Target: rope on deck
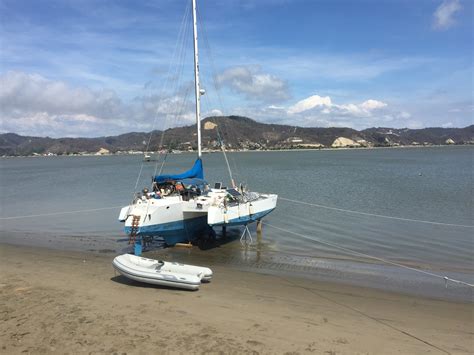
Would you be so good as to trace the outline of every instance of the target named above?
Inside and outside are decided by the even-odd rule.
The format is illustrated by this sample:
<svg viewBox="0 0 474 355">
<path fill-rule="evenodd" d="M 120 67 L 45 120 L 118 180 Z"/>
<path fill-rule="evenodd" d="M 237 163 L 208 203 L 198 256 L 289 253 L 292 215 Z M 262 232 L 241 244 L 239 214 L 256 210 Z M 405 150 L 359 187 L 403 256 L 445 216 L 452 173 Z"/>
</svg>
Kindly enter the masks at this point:
<svg viewBox="0 0 474 355">
<path fill-rule="evenodd" d="M 278 199 L 281 200 L 304 205 L 336 211 L 340 212 L 349 213 L 368 216 L 375 217 L 390 219 L 404 221 L 422 223 L 427 224 L 447 226 L 455 227 L 470 228 L 474 228 L 474 225 L 467 225 L 438 222 L 423 220 L 398 217 L 376 214 L 345 209 L 327 206 L 324 205 L 295 200 L 282 197 L 279 196 Z"/>
<path fill-rule="evenodd" d="M 433 277 L 439 278 L 444 280 L 446 288 L 447 287 L 448 281 L 457 284 L 474 288 L 474 284 L 451 278 L 450 277 L 437 274 L 427 271 L 412 267 L 398 263 L 378 257 L 363 253 L 355 251 L 351 249 L 337 245 L 333 243 L 324 241 L 318 238 L 317 238 L 299 233 L 283 228 L 272 225 L 265 222 L 261 222 L 265 225 L 272 228 L 294 235 L 302 238 L 308 240 L 329 246 L 343 251 L 347 253 L 379 261 L 388 264 L 420 273 Z"/>
</svg>

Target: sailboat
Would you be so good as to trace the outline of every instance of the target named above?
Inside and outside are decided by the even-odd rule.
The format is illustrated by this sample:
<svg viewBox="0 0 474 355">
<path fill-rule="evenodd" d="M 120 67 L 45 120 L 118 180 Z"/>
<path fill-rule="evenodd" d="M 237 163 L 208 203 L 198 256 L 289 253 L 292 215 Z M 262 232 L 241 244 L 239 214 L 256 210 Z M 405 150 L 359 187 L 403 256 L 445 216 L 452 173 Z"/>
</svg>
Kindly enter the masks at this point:
<svg viewBox="0 0 474 355">
<path fill-rule="evenodd" d="M 212 231 L 215 227 L 244 226 L 260 220 L 276 208 L 277 195 L 247 191 L 242 187 L 238 188 L 232 178 L 231 187 L 226 187 L 221 183 L 216 183 L 211 187 L 204 178 L 204 170 L 202 161 L 200 103 L 201 97 L 206 92 L 200 87 L 199 72 L 196 9 L 196 0 L 192 0 L 194 56 L 194 76 L 196 127 L 198 145 L 197 150 L 197 157 L 191 169 L 180 174 L 156 175 L 153 179 L 151 191 L 145 188 L 142 192 L 135 194 L 135 198 L 131 204 L 122 208 L 118 219 L 125 224 L 125 233 L 134 238 L 157 237 L 162 238 L 167 245 L 173 245 L 179 242 L 193 242 Z"/>
</svg>

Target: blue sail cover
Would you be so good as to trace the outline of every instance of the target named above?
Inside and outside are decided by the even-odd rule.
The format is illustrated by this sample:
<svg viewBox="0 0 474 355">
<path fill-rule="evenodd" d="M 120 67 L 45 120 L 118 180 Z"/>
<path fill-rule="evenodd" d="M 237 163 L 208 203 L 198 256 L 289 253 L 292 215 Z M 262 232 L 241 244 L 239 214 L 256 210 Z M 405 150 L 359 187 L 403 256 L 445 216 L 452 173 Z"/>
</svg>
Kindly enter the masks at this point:
<svg viewBox="0 0 474 355">
<path fill-rule="evenodd" d="M 156 175 L 153 180 L 157 183 L 160 183 L 168 181 L 173 181 L 191 178 L 194 178 L 203 179 L 204 177 L 202 161 L 199 157 L 195 162 L 192 168 L 189 170 L 180 174 L 170 175 Z"/>
</svg>

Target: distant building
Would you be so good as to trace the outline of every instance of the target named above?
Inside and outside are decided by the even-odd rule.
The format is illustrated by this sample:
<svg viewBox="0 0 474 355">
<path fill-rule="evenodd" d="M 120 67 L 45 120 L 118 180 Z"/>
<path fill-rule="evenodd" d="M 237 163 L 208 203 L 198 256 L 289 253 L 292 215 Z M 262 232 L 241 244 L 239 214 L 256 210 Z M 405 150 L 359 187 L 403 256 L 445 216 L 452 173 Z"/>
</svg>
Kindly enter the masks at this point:
<svg viewBox="0 0 474 355">
<path fill-rule="evenodd" d="M 303 141 L 304 140 L 299 137 L 291 137 L 287 139 L 287 142 L 290 143 L 302 143 Z"/>
<path fill-rule="evenodd" d="M 100 148 L 98 152 L 95 153 L 95 155 L 106 155 L 110 154 L 110 151 L 108 149 L 104 148 Z"/>
<path fill-rule="evenodd" d="M 445 144 L 451 145 L 449 144 L 455 144 L 455 141 L 453 139 L 449 138 L 445 141 Z"/>
<path fill-rule="evenodd" d="M 300 138 L 296 138 L 296 137 L 292 139 L 291 138 L 291 143 L 301 143 L 304 141 Z"/>
<path fill-rule="evenodd" d="M 364 147 L 368 147 L 370 145 L 369 142 L 368 142 L 364 139 L 359 139 L 356 141 L 360 146 Z"/>
<path fill-rule="evenodd" d="M 300 147 L 307 148 L 323 148 L 324 146 L 323 144 L 319 143 L 306 143 L 305 144 L 301 144 L 297 145 Z"/>
</svg>

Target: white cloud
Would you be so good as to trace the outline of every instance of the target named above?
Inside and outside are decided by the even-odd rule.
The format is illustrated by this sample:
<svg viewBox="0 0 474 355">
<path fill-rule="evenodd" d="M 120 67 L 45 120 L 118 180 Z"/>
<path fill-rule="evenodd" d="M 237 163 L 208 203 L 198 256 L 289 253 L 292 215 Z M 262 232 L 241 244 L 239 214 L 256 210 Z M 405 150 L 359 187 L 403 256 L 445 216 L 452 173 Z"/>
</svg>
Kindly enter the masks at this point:
<svg viewBox="0 0 474 355">
<path fill-rule="evenodd" d="M 358 104 L 351 103 L 345 104 L 334 104 L 329 96 L 322 97 L 318 95 L 314 95 L 299 101 L 287 109 L 287 113 L 291 115 L 298 114 L 310 111 L 316 112 L 316 111 L 327 115 L 332 114 L 343 116 L 366 117 L 370 117 L 374 111 L 387 107 L 387 104 L 377 100 L 370 99 Z"/>
<path fill-rule="evenodd" d="M 222 116 L 223 114 L 221 110 L 217 109 L 213 109 L 208 112 L 206 112 L 203 116 L 203 117 L 212 116 Z"/>
<path fill-rule="evenodd" d="M 158 129 L 187 124 L 194 122 L 194 107 L 191 101 L 184 99 L 185 95 L 178 95 L 163 97 L 152 95 L 136 97 L 131 103 L 124 103 L 113 90 L 94 90 L 84 87 L 74 87 L 63 82 L 51 80 L 37 74 L 30 74 L 22 72 L 8 72 L 0 76 L 0 116 L 2 132 L 14 132 L 26 135 L 71 136 L 89 136 L 110 135 L 132 131 Z M 152 125 L 156 116 L 156 126 Z"/>
<path fill-rule="evenodd" d="M 1 133 L 14 132 L 22 135 L 59 137 L 98 136 L 118 133 L 117 128 L 126 127 L 126 122 L 120 121 L 111 123 L 110 121 L 101 119 L 96 117 L 83 114 L 57 115 L 44 112 L 36 112 L 19 116 L 12 120 L 7 120 L 2 117 L 2 122 Z"/>
<path fill-rule="evenodd" d="M 331 107 L 332 103 L 330 97 L 326 96 L 327 97 L 322 97 L 318 95 L 314 95 L 298 102 L 294 105 L 288 108 L 288 113 L 293 114 L 298 113 L 312 109 L 316 107 L 324 106 Z"/>
<path fill-rule="evenodd" d="M 289 98 L 289 91 L 286 82 L 276 76 L 266 73 L 262 73 L 258 67 L 248 66 L 238 66 L 225 70 L 224 72 L 217 76 L 217 82 L 221 85 L 225 85 L 229 87 L 235 92 L 244 94 L 249 99 L 263 101 L 281 101 Z"/>
<path fill-rule="evenodd" d="M 376 100 L 369 99 L 361 104 L 360 107 L 365 110 L 369 111 L 385 107 L 387 106 L 387 104 Z"/>
<path fill-rule="evenodd" d="M 344 115 L 354 116 L 358 117 L 363 116 L 370 115 L 370 110 L 366 110 L 361 107 L 362 104 L 355 104 L 349 103 L 351 104 L 337 105 L 335 106 L 333 111 L 339 112 L 339 114 Z"/>
<path fill-rule="evenodd" d="M 434 19 L 433 25 L 435 29 L 441 30 L 445 30 L 453 26 L 457 21 L 453 18 L 456 12 L 460 11 L 462 7 L 459 0 L 444 0 L 438 7 L 435 11 L 433 15 Z"/>
<path fill-rule="evenodd" d="M 405 111 L 390 107 L 387 103 L 374 99 L 370 99 L 357 103 L 335 103 L 333 99 L 329 96 L 312 95 L 295 103 L 295 104 L 286 107 L 270 105 L 265 107 L 251 106 L 247 106 L 234 109 L 232 113 L 250 117 L 258 121 L 295 126 L 310 127 L 348 127 L 356 129 L 364 129 L 370 127 L 384 126 L 387 127 L 396 127 L 417 126 L 418 122 L 411 120 L 411 114 Z"/>
<path fill-rule="evenodd" d="M 17 117 L 24 117 L 25 114 L 42 112 L 53 115 L 65 115 L 84 114 L 88 116 L 96 116 L 104 119 L 111 118 L 115 118 L 122 110 L 122 103 L 114 91 L 108 90 L 93 91 L 86 88 L 77 88 L 71 87 L 62 82 L 49 80 L 37 74 L 29 74 L 21 72 L 8 72 L 0 77 L 0 111 L 2 115 L 13 119 Z"/>
<path fill-rule="evenodd" d="M 88 136 L 113 135 L 133 131 L 147 131 L 191 124 L 195 121 L 193 98 L 183 92 L 171 96 L 145 95 L 139 96 L 130 102 L 125 102 L 112 90 L 95 90 L 45 78 L 40 75 L 21 72 L 8 72 L 0 75 L 0 132 L 14 132 L 25 135 L 44 136 Z M 376 126 L 395 127 L 418 127 L 426 125 L 425 113 L 416 106 L 399 109 L 382 101 L 371 98 L 366 100 L 337 103 L 329 96 L 313 95 L 289 105 L 266 104 L 255 100 L 227 110 L 226 114 L 244 115 L 262 122 L 288 124 L 309 127 L 317 127 L 344 126 L 359 129 Z M 472 112 L 473 107 L 470 101 L 466 103 L 450 104 L 451 107 L 462 108 L 462 112 L 450 113 L 449 120 L 456 126 L 463 126 L 461 114 Z M 203 117 L 223 114 L 213 106 L 204 109 Z M 446 114 L 437 126 L 447 121 Z M 152 124 L 156 116 L 156 125 Z"/>
<path fill-rule="evenodd" d="M 276 110 L 285 110 L 287 109 L 283 106 L 271 105 L 267 107 L 269 108 L 267 109 Z"/>
</svg>

